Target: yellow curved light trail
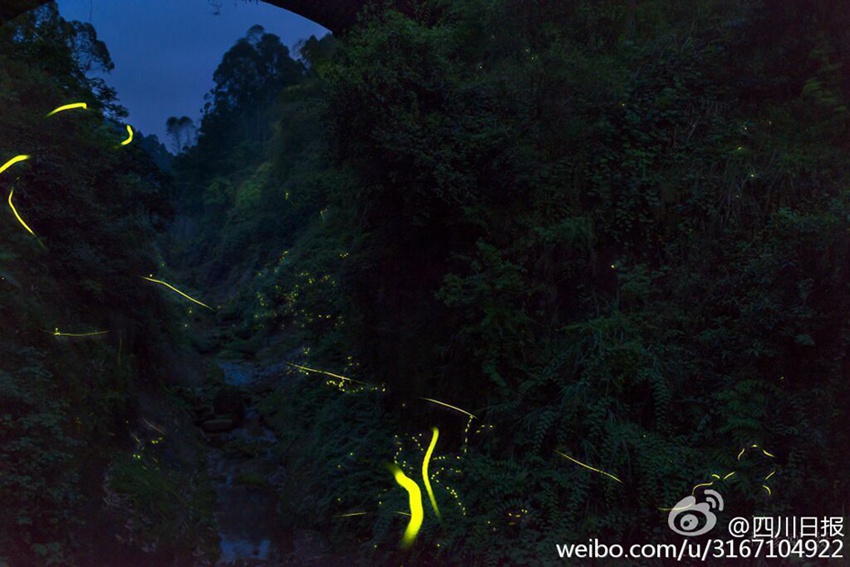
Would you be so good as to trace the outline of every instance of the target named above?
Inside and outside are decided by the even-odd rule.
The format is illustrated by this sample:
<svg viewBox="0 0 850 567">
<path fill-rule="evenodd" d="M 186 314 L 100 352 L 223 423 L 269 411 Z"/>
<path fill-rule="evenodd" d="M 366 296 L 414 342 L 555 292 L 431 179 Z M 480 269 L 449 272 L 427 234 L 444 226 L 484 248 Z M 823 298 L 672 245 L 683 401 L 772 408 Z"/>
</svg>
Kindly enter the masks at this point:
<svg viewBox="0 0 850 567">
<path fill-rule="evenodd" d="M 684 506 L 680 508 L 675 507 L 669 508 L 658 508 L 659 511 L 663 511 L 667 512 L 675 510 L 677 511 L 681 510 L 685 510 L 691 507 L 689 506 Z"/>
<path fill-rule="evenodd" d="M 16 163 L 29 159 L 31 157 L 28 155 L 17 155 L 9 160 L 4 164 L 0 168 L 0 175 L 7 169 Z"/>
<path fill-rule="evenodd" d="M 212 311 L 213 311 L 213 308 L 191 297 L 170 284 L 161 280 L 155 279 L 151 277 L 140 276 L 142 279 L 163 285 L 174 291 L 187 299 Z"/>
<path fill-rule="evenodd" d="M 763 449 L 762 450 L 763 454 L 771 458 L 775 458 L 775 455 L 772 454 Z"/>
<path fill-rule="evenodd" d="M 746 450 L 746 448 L 742 448 L 740 452 L 737 456 L 737 460 L 740 461 L 741 457 L 744 453 Z"/>
<path fill-rule="evenodd" d="M 19 222 L 28 232 L 34 236 L 36 236 L 32 229 L 25 223 L 17 211 L 12 201 L 14 190 L 11 190 L 8 199 L 8 203 L 12 211 Z"/>
<path fill-rule="evenodd" d="M 108 334 L 108 331 L 100 331 L 85 333 L 70 333 L 60 332 L 58 328 L 55 328 L 52 334 L 57 337 L 61 336 L 70 337 L 84 337 L 97 336 L 101 335 Z"/>
<path fill-rule="evenodd" d="M 723 477 L 723 480 L 725 480 L 736 474 L 734 470 Z"/>
<path fill-rule="evenodd" d="M 429 497 L 433 509 L 437 517 L 441 519 L 441 516 L 431 485 L 428 472 L 430 461 L 439 436 L 439 432 L 438 428 L 434 427 L 432 429 L 433 434 L 432 439 L 423 460 L 422 469 L 423 482 Z"/>
<path fill-rule="evenodd" d="M 712 486 L 713 484 L 713 480 L 712 482 L 702 483 L 695 485 L 692 490 L 692 496 L 694 495 L 698 487 L 705 487 Z"/>
<path fill-rule="evenodd" d="M 592 471 L 606 476 L 622 484 L 621 480 L 615 476 L 599 469 L 597 469 L 579 461 L 559 451 L 555 451 L 555 452 L 573 462 L 579 465 Z"/>
<path fill-rule="evenodd" d="M 424 514 L 421 490 L 415 482 L 404 474 L 402 470 L 395 464 L 386 465 L 393 475 L 396 482 L 408 492 L 411 518 L 403 535 L 401 545 L 402 549 L 408 548 L 414 541 L 420 530 L 424 518 Z"/>
<path fill-rule="evenodd" d="M 777 471 L 773 470 L 775 471 L 771 471 L 764 479 L 766 481 L 772 477 L 775 473 Z"/>
<path fill-rule="evenodd" d="M 134 134 L 133 130 L 130 125 L 126 125 L 126 128 L 128 132 L 129 136 L 128 138 L 121 142 L 121 145 L 124 146 L 129 144 L 133 141 Z"/>
<path fill-rule="evenodd" d="M 163 435 L 167 434 L 164 430 L 152 423 L 148 420 L 142 416 L 142 420 L 147 426 Z"/>
<path fill-rule="evenodd" d="M 469 416 L 472 418 L 477 418 L 472 414 L 462 409 L 444 402 L 430 398 L 424 397 L 420 397 L 420 399 L 449 408 Z"/>
<path fill-rule="evenodd" d="M 57 108 L 52 111 L 45 116 L 47 117 L 52 116 L 60 112 L 77 108 L 87 109 L 87 104 L 84 102 L 79 102 L 77 103 L 73 103 L 64 105 Z"/>
<path fill-rule="evenodd" d="M 367 383 L 363 382 L 340 375 L 330 372 L 311 368 L 300 365 L 286 361 L 285 363 L 290 366 L 297 368 L 305 372 L 323 374 L 332 377 L 340 379 L 346 381 L 367 385 Z"/>
<path fill-rule="evenodd" d="M 770 488 L 768 486 L 764 485 L 761 486 L 767 491 L 769 496 L 772 496 L 772 492 Z"/>
</svg>

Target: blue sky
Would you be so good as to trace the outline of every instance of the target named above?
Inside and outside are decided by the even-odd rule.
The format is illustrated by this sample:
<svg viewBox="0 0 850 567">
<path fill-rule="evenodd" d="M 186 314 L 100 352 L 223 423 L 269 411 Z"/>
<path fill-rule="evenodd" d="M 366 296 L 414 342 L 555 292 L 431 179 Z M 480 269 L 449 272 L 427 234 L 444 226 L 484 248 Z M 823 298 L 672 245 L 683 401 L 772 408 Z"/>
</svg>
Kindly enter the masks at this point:
<svg viewBox="0 0 850 567">
<path fill-rule="evenodd" d="M 146 134 L 155 134 L 167 145 L 165 122 L 169 116 L 188 116 L 197 122 L 204 102 L 202 97 L 213 87 L 212 76 L 222 56 L 254 24 L 261 24 L 266 31 L 278 35 L 290 49 L 299 41 L 314 35 L 320 37 L 328 32 L 323 27 L 285 10 L 260 2 L 237 0 L 219 0 L 221 15 L 214 15 L 215 7 L 207 0 L 57 0 L 60 12 L 65 19 L 89 22 L 95 27 L 99 38 L 107 44 L 116 68 L 106 79 L 118 93 L 120 101 L 130 112 L 129 123 Z"/>
</svg>

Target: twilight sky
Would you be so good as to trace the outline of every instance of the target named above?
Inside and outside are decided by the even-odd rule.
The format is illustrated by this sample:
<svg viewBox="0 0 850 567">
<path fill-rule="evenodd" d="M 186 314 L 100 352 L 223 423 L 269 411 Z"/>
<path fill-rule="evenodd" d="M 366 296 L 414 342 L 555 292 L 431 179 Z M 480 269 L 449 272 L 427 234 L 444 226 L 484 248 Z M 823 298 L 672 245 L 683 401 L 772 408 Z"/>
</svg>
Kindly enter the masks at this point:
<svg viewBox="0 0 850 567">
<path fill-rule="evenodd" d="M 203 97 L 213 86 L 212 75 L 223 55 L 254 24 L 261 24 L 267 32 L 276 34 L 291 50 L 295 43 L 312 35 L 323 36 L 327 31 L 321 26 L 285 10 L 260 2 L 237 0 L 220 0 L 220 15 L 213 15 L 214 5 L 207 0 L 56 0 L 64 19 L 93 23 L 98 35 L 108 46 L 115 68 L 107 77 L 108 84 L 117 90 L 120 101 L 129 111 L 128 123 L 145 134 L 156 134 L 166 146 L 165 122 L 169 116 L 188 116 L 197 122 L 204 102 Z"/>
</svg>

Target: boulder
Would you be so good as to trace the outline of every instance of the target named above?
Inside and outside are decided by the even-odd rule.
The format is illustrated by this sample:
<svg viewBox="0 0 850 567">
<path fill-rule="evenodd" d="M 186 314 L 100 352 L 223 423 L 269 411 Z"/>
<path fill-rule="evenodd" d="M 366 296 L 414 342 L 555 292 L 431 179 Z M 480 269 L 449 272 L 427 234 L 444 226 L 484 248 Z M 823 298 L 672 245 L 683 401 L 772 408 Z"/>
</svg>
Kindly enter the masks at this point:
<svg viewBox="0 0 850 567">
<path fill-rule="evenodd" d="M 209 419 L 201 423 L 201 428 L 208 433 L 219 433 L 231 431 L 237 427 L 236 419 L 231 418 L 216 418 L 212 419 Z"/>
</svg>

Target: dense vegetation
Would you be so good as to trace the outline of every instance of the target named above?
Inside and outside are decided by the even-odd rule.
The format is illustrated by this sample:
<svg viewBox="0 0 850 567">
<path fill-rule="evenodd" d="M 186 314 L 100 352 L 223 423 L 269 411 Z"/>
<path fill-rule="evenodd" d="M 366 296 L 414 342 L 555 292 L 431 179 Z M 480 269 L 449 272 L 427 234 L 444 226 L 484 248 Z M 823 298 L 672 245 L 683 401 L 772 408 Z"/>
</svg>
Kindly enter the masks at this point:
<svg viewBox="0 0 850 567">
<path fill-rule="evenodd" d="M 727 501 L 720 525 L 737 515 L 841 516 L 848 501 L 848 320 L 850 75 L 850 14 L 840 1 L 735 2 L 434 0 L 413 18 L 391 11 L 365 13 L 362 25 L 340 38 L 309 39 L 296 60 L 276 37 L 256 25 L 223 58 L 193 145 L 185 121 L 174 118 L 175 220 L 160 238 L 167 263 L 218 298 L 217 334 L 192 337 L 197 349 L 267 365 L 287 361 L 349 377 L 311 375 L 279 387 L 259 407 L 282 441 L 278 450 L 291 474 L 277 490 L 289 523 L 317 527 L 360 555 L 366 564 L 534 564 L 555 559 L 554 544 L 588 540 L 629 543 L 670 540 L 666 510 L 712 476 L 737 473 L 713 485 Z M 70 441 L 52 454 L 20 441 L 19 463 L 43 454 L 66 487 L 75 440 L 106 443 L 97 431 L 73 430 L 70 409 L 91 394 L 72 369 L 97 358 L 83 348 L 115 352 L 112 342 L 84 343 L 60 354 L 46 330 L 72 319 L 95 328 L 161 324 L 177 319 L 132 279 L 153 265 L 154 251 L 121 243 L 145 242 L 168 208 L 149 158 L 116 153 L 109 121 L 62 123 L 63 135 L 40 142 L 58 146 L 21 171 L 21 206 L 40 215 L 45 252 L 12 221 L 4 228 L 2 276 L 17 278 L 4 299 L 4 350 L 2 401 L 24 399 L 28 411 L 2 414 L 19 422 L 14 439 L 44 439 L 44 427 L 58 428 Z M 441 432 L 431 468 L 442 520 L 430 512 L 412 549 L 398 550 L 408 498 L 384 467 L 393 460 L 415 480 L 435 425 Z M 15 148 L 44 131 L 43 115 L 16 100 L 2 120 L 18 124 Z M 119 195 L 97 190 L 120 172 L 121 189 L 146 196 L 144 213 L 109 212 Z M 3 62 L 20 73 L 0 78 L 1 94 L 25 87 L 51 94 L 37 69 Z M 72 134 L 91 146 L 102 174 L 80 169 L 64 145 Z M 96 213 L 109 222 L 81 222 L 74 242 L 61 239 L 63 221 Z M 137 367 L 156 368 L 155 347 L 137 342 Z M 139 372 L 127 369 L 112 406 L 99 411 L 114 412 Z M 67 513 L 71 505 L 58 492 L 40 509 Z M 67 99 L 57 94 L 23 99 L 49 109 Z M 52 479 L 41 471 L 17 482 L 45 497 L 32 479 Z M 73 200 L 55 189 L 64 175 L 76 189 Z M 59 288 L 76 302 L 50 303 Z M 432 401 L 439 400 L 474 414 L 473 418 Z M 143 336 L 167 340 L 161 329 Z"/>
<path fill-rule="evenodd" d="M 108 52 L 90 25 L 64 22 L 52 4 L 0 29 L 0 132 L 0 163 L 19 155 L 30 155 L 0 174 L 4 205 L 0 229 L 0 475 L 0 565 L 68 565 L 109 551 L 116 541 L 102 539 L 97 525 L 122 525 L 129 519 L 139 519 L 131 504 L 122 505 L 121 497 L 128 485 L 160 479 L 161 489 L 154 497 L 190 494 L 191 485 L 180 487 L 166 479 L 183 473 L 149 469 L 138 458 L 151 435 L 139 433 L 141 392 L 157 391 L 168 378 L 168 359 L 173 353 L 175 311 L 163 298 L 162 292 L 139 277 L 160 272 L 155 240 L 172 215 L 169 182 L 147 154 L 134 145 L 120 146 L 128 134 L 120 120 L 125 113 L 115 102 L 113 93 L 101 80 L 86 78 L 87 66 L 112 67 Z M 161 541 L 167 556 L 192 551 L 194 527 L 180 530 L 181 517 L 167 523 L 159 513 L 155 523 L 183 541 Z M 88 109 L 73 108 L 46 118 L 50 111 L 71 102 L 86 101 Z M 185 499 L 177 515 L 188 516 L 193 512 Z M 103 507 L 105 491 L 115 496 L 109 508 Z"/>
</svg>

